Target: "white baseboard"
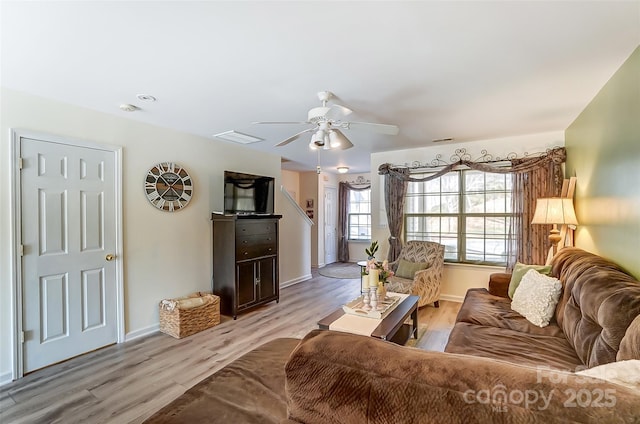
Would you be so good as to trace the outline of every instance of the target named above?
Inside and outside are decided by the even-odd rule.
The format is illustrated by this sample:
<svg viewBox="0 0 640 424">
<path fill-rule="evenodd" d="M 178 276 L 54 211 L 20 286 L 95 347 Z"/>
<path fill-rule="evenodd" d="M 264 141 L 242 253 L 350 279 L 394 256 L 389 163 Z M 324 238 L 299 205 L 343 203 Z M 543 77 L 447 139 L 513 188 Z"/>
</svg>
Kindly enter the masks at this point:
<svg viewBox="0 0 640 424">
<path fill-rule="evenodd" d="M 0 374 L 0 387 L 1 387 L 12 382 L 13 380 L 12 376 L 12 372 L 6 372 L 8 373 Z"/>
<path fill-rule="evenodd" d="M 464 296 L 454 295 L 441 294 L 440 296 L 440 300 L 452 301 L 453 302 L 462 303 L 464 299 Z"/>
<path fill-rule="evenodd" d="M 284 288 L 301 282 L 306 281 L 312 278 L 312 274 L 308 274 L 303 276 L 292 279 L 285 282 L 281 282 L 280 284 L 280 288 Z"/>
<path fill-rule="evenodd" d="M 153 334 L 160 331 L 159 323 L 145 328 L 133 331 L 125 335 L 125 342 L 127 342 L 143 337 Z"/>
</svg>

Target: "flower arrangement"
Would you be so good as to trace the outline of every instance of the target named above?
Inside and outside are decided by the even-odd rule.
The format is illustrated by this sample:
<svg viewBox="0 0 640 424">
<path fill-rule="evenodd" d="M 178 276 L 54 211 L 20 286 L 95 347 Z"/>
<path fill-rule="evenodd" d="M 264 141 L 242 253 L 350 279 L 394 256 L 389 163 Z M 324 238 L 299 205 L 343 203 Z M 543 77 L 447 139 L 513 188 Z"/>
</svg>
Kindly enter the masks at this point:
<svg viewBox="0 0 640 424">
<path fill-rule="evenodd" d="M 386 283 L 388 278 L 394 275 L 394 273 L 389 267 L 387 260 L 380 262 L 375 259 L 375 254 L 379 248 L 378 242 L 375 241 L 371 243 L 370 247 L 365 249 L 365 253 L 368 255 L 368 259 L 366 269 L 366 273 L 369 274 L 371 270 L 377 270 L 378 274 L 378 278 L 379 282 Z"/>
<path fill-rule="evenodd" d="M 367 261 L 367 269 L 370 270 L 374 269 L 378 271 L 379 281 L 383 283 L 387 283 L 388 278 L 392 277 L 394 275 L 394 271 L 390 269 L 388 264 L 388 260 L 384 260 L 383 262 L 379 262 L 374 259 Z"/>
</svg>

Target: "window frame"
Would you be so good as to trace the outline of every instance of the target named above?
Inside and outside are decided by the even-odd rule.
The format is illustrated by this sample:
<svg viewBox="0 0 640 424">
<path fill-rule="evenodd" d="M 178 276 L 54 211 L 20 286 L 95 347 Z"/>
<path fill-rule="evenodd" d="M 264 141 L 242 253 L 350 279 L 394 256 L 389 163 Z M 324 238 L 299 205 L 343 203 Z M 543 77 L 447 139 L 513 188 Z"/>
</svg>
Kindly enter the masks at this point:
<svg viewBox="0 0 640 424">
<path fill-rule="evenodd" d="M 372 231 L 371 196 L 371 188 L 367 189 L 359 190 L 349 190 L 349 197 L 347 205 L 347 240 L 350 242 L 371 242 Z M 351 230 L 354 226 L 359 228 L 363 226 L 359 223 L 354 225 L 351 219 L 355 217 L 368 217 L 368 237 L 364 238 L 360 237 L 352 238 L 352 234 Z M 367 192 L 368 191 L 368 202 L 353 202 L 351 198 L 352 193 Z M 368 212 L 352 212 L 352 204 L 356 203 L 359 205 L 368 204 Z M 359 206 L 358 209 L 362 209 Z"/>
<path fill-rule="evenodd" d="M 511 221 L 517 216 L 511 209 L 511 202 L 508 197 L 513 196 L 513 186 L 508 184 L 509 175 L 504 173 L 506 183 L 504 190 L 487 190 L 486 183 L 486 176 L 483 185 L 483 190 L 468 191 L 465 175 L 466 171 L 481 172 L 468 168 L 454 170 L 438 178 L 442 178 L 452 173 L 458 173 L 458 188 L 456 193 L 457 201 L 457 212 L 424 212 L 420 213 L 414 212 L 407 212 L 407 198 L 413 194 L 408 191 L 405 197 L 405 209 L 403 219 L 403 236 L 405 241 L 416 240 L 434 241 L 442 244 L 443 234 L 441 226 L 439 232 L 430 234 L 425 230 L 422 238 L 409 237 L 407 221 L 413 218 L 422 218 L 426 220 L 430 217 L 439 218 L 456 218 L 456 245 L 455 258 L 445 258 L 445 262 L 452 263 L 491 266 L 505 266 L 507 262 L 507 252 L 503 255 L 504 261 L 495 261 L 487 260 L 487 256 L 496 256 L 486 251 L 486 240 L 491 240 L 493 235 L 487 233 L 486 219 L 497 218 L 504 219 L 505 232 L 496 238 L 505 242 L 505 249 L 512 241 L 513 237 L 510 233 Z M 465 200 L 470 194 L 482 194 L 486 197 L 487 193 L 497 193 L 505 193 L 505 212 L 467 212 Z M 466 248 L 468 239 L 483 239 L 483 251 L 478 255 L 482 255 L 483 260 L 469 259 L 470 255 Z M 474 234 L 469 232 L 467 228 L 467 218 L 484 218 L 483 230 L 481 238 Z M 439 194 L 451 196 L 452 192 L 443 192 L 441 184 Z"/>
</svg>

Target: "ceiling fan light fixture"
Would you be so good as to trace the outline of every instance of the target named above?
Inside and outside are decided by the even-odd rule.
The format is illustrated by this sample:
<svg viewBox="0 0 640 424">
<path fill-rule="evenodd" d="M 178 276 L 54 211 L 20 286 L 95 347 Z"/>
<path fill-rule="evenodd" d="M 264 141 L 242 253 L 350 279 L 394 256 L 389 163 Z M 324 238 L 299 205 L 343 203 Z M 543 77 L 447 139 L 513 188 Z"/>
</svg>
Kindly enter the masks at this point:
<svg viewBox="0 0 640 424">
<path fill-rule="evenodd" d="M 345 136 L 341 133 L 337 131 L 333 130 L 329 130 L 329 137 L 330 147 L 333 148 L 339 148 L 339 147 L 348 145 L 349 144 L 345 142 Z"/>
<path fill-rule="evenodd" d="M 330 140 L 329 133 L 325 131 L 324 135 L 324 139 L 323 144 L 324 142 L 323 149 L 325 150 L 329 150 L 333 147 L 330 144 Z"/>
<path fill-rule="evenodd" d="M 335 97 L 331 92 L 323 91 L 318 93 L 318 97 L 321 102 L 321 106 L 310 109 L 307 115 L 308 119 L 304 122 L 278 121 L 257 121 L 253 124 L 307 124 L 311 126 L 287 138 L 275 145 L 277 147 L 284 146 L 299 138 L 302 134 L 312 133 L 309 145 L 310 149 L 315 150 L 348 149 L 354 147 L 353 143 L 344 135 L 343 130 L 355 129 L 372 131 L 379 134 L 388 135 L 398 135 L 399 127 L 394 125 L 366 122 L 344 121 L 345 117 L 354 111 L 344 106 L 337 104 L 328 105 L 328 100 Z"/>
<path fill-rule="evenodd" d="M 315 145 L 316 149 L 318 147 L 324 147 L 325 145 L 325 131 L 321 129 L 320 129 L 313 134 L 311 138 L 311 144 Z"/>
</svg>

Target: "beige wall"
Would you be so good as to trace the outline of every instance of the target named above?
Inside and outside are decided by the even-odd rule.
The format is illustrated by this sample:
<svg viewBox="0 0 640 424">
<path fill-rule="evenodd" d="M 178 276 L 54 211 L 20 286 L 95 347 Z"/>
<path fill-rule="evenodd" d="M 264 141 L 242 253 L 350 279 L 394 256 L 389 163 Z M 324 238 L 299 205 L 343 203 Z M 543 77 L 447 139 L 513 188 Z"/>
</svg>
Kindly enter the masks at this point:
<svg viewBox="0 0 640 424">
<path fill-rule="evenodd" d="M 577 177 L 575 200 L 576 214 L 580 224 L 576 233 L 576 246 L 611 259 L 624 267 L 636 277 L 640 279 L 640 265 L 638 250 L 640 246 L 640 48 L 639 46 L 590 103 L 567 129 L 565 134 L 567 154 L 566 175 Z"/>
<path fill-rule="evenodd" d="M 299 202 L 300 206 L 306 211 L 306 201 L 309 199 L 313 200 L 314 207 L 313 208 L 314 214 L 312 220 L 314 224 L 311 229 L 311 240 L 310 259 L 312 267 L 318 267 L 318 221 L 318 209 L 319 177 L 316 172 L 302 172 L 299 176 L 300 189 Z"/>
<path fill-rule="evenodd" d="M 285 287 L 311 278 L 311 235 L 314 225 L 307 217 L 300 204 L 300 172 L 281 170 L 282 185 L 295 204 L 290 203 L 286 196 L 281 194 L 282 200 L 279 204 L 279 209 L 283 217 L 280 223 L 280 249 L 281 253 L 280 260 L 280 286 Z"/>
<path fill-rule="evenodd" d="M 300 204 L 300 173 L 295 171 L 281 170 L 281 183 L 282 185 L 292 197 L 299 206 Z"/>
<path fill-rule="evenodd" d="M 279 267 L 280 287 L 284 287 L 304 281 L 311 278 L 311 231 L 313 227 L 313 223 L 308 219 L 304 212 L 293 199 L 280 192 L 279 193 L 279 212 L 282 216 L 279 227 L 279 246 L 280 244 Z"/>
<path fill-rule="evenodd" d="M 210 290 L 212 269 L 211 262 L 211 238 L 210 215 L 213 210 L 221 210 L 223 203 L 223 171 L 227 169 L 276 177 L 276 187 L 280 186 L 280 157 L 263 153 L 259 155 L 248 154 L 245 147 L 186 134 L 132 121 L 118 116 L 88 110 L 2 88 L 1 96 L 0 147 L 0 231 L 0 381 L 5 380 L 12 370 L 12 272 L 10 235 L 12 231 L 10 223 L 10 173 L 12 168 L 10 154 L 10 127 L 123 147 L 123 187 L 125 330 L 129 338 L 157 329 L 158 321 L 157 303 L 162 299 L 184 295 L 194 291 Z M 174 161 L 187 168 L 194 181 L 194 195 L 190 204 L 183 210 L 173 213 L 161 212 L 150 205 L 142 190 L 144 176 L 151 165 L 164 161 Z M 170 240 L 175 249 L 167 249 L 167 240 Z M 281 199 L 279 194 L 276 198 L 277 211 Z"/>
<path fill-rule="evenodd" d="M 376 153 L 371 155 L 372 185 L 372 238 L 380 242 L 380 258 L 384 257 L 388 251 L 388 241 L 389 233 L 384 217 L 384 201 L 382 191 L 382 179 L 377 174 L 378 167 L 383 163 L 404 164 L 416 161 L 429 162 L 439 154 L 446 160 L 453 155 L 456 149 L 465 148 L 473 160 L 482 156 L 481 150 L 485 149 L 495 157 L 505 157 L 512 152 L 521 156 L 527 153 L 543 152 L 547 149 L 564 145 L 564 135 L 562 131 L 509 137 L 463 143 L 440 144 L 422 148 Z M 498 271 L 504 271 L 504 268 L 455 264 L 445 264 L 444 279 L 442 287 L 442 299 L 461 300 L 469 287 L 486 287 L 489 274 Z"/>
</svg>

